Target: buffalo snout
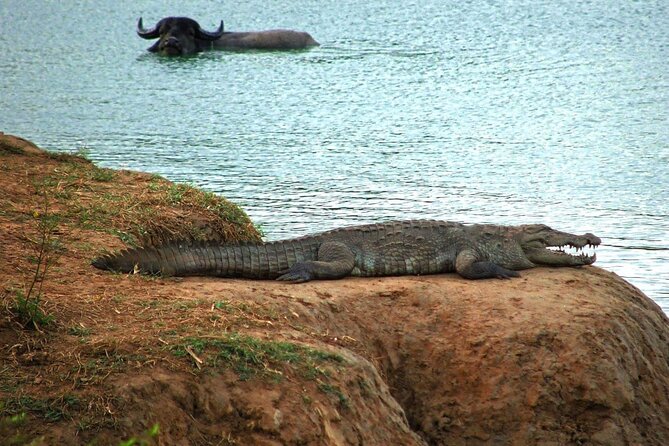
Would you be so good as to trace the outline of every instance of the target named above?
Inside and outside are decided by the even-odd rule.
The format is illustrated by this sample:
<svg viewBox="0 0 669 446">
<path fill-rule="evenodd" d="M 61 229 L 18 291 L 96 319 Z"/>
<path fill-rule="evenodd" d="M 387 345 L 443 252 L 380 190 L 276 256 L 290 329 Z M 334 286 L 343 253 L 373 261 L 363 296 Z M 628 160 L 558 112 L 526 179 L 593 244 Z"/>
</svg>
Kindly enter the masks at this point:
<svg viewBox="0 0 669 446">
<path fill-rule="evenodd" d="M 160 46 L 160 50 L 172 54 L 182 54 L 182 46 L 178 38 L 171 36 L 162 41 Z"/>
</svg>

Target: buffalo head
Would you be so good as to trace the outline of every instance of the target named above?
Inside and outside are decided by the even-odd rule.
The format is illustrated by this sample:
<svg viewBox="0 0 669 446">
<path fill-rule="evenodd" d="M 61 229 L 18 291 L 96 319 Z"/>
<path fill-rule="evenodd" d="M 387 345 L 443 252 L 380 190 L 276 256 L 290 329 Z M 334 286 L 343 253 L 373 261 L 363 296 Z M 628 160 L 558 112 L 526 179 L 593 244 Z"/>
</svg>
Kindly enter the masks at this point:
<svg viewBox="0 0 669 446">
<path fill-rule="evenodd" d="M 224 34 L 222 20 L 218 30 L 211 32 L 203 30 L 195 20 L 185 17 L 169 17 L 161 19 L 153 28 L 147 30 L 143 28 L 142 19 L 140 16 L 137 27 L 137 32 L 139 36 L 145 39 L 160 39 L 147 50 L 165 55 L 186 55 L 196 53 L 212 47 L 212 42 L 218 39 Z"/>
</svg>

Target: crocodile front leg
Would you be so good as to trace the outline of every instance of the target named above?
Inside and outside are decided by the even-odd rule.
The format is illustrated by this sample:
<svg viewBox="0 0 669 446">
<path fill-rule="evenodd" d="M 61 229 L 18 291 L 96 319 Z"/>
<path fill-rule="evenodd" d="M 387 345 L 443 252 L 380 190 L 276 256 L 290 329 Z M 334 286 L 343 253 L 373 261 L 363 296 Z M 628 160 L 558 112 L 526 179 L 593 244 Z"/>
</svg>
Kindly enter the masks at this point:
<svg viewBox="0 0 669 446">
<path fill-rule="evenodd" d="M 463 277 L 469 279 L 474 279 L 495 278 L 506 279 L 521 276 L 518 272 L 504 268 L 490 261 L 478 261 L 478 257 L 473 250 L 468 249 L 462 251 L 457 255 L 455 264 L 456 272 Z"/>
<path fill-rule="evenodd" d="M 276 279 L 278 280 L 295 282 L 297 283 L 306 282 L 315 279 L 336 279 L 344 277 L 350 274 L 354 267 L 355 261 L 355 256 L 348 246 L 340 242 L 325 242 L 319 247 L 318 254 L 318 260 L 301 262 L 296 263 Z"/>
</svg>

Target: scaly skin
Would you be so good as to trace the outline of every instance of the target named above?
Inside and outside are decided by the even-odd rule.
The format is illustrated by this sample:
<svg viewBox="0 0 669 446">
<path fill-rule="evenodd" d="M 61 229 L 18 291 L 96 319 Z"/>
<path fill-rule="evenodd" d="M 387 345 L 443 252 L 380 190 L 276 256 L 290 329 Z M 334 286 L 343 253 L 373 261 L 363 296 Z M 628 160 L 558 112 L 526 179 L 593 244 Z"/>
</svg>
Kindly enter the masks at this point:
<svg viewBox="0 0 669 446">
<path fill-rule="evenodd" d="M 554 230 L 544 225 L 499 226 L 495 225 L 466 225 L 454 222 L 429 220 L 407 220 L 342 228 L 302 237 L 259 244 L 236 244 L 224 245 L 209 243 L 194 244 L 172 243 L 161 246 L 126 250 L 116 254 L 103 256 L 93 261 L 95 267 L 114 271 L 183 276 L 195 275 L 257 279 L 275 279 L 294 282 L 304 282 L 315 279 L 335 279 L 347 276 L 379 276 L 420 275 L 455 272 L 468 279 L 519 277 L 518 271 L 539 265 L 558 266 L 577 266 L 593 264 L 596 256 L 580 255 L 575 256 L 546 248 L 568 245 L 578 248 L 588 245 L 597 246 L 602 241 L 591 233 L 579 236 Z"/>
</svg>

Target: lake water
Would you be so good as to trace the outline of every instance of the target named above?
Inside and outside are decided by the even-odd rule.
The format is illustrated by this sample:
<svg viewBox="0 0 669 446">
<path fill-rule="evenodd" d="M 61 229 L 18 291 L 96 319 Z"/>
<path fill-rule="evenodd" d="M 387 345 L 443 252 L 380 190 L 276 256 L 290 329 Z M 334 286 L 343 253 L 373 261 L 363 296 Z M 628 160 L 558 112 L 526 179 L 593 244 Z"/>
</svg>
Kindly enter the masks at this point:
<svg viewBox="0 0 669 446">
<path fill-rule="evenodd" d="M 344 225 L 389 219 L 428 218 L 507 224 L 541 222 L 569 232 L 593 232 L 603 238 L 597 264 L 623 276 L 669 311 L 669 1 L 444 1 L 336 0 L 216 2 L 210 1 L 73 1 L 1 0 L 0 5 L 0 130 L 27 138 L 48 149 L 63 151 L 86 149 L 101 166 L 149 171 L 215 191 L 242 205 L 271 240 Z M 161 58 L 144 51 L 152 43 L 135 36 L 136 19 L 142 15 L 147 27 L 166 15 L 188 15 L 212 31 L 223 18 L 227 30 L 253 30 L 283 27 L 309 31 L 322 46 L 303 52 L 211 52 L 184 59 Z"/>
</svg>

